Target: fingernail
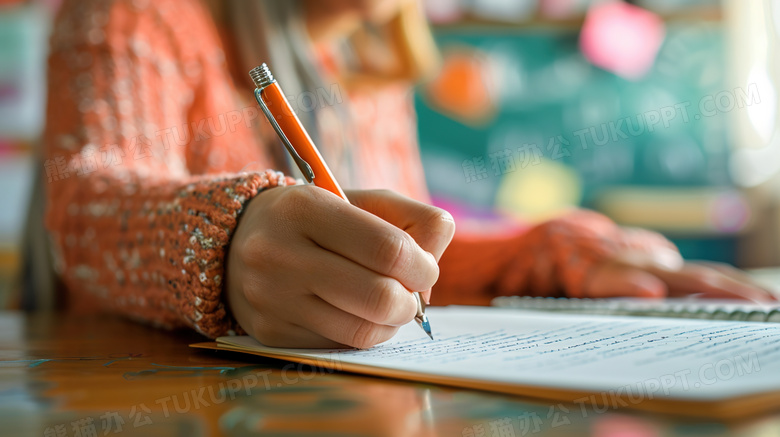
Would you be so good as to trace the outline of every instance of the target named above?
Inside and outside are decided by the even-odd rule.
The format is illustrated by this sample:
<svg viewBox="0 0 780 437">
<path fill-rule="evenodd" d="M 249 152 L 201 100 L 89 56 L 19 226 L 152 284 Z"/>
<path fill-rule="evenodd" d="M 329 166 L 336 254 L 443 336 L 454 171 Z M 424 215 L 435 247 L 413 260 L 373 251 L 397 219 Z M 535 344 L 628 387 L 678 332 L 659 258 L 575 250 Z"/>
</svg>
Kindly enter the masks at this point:
<svg viewBox="0 0 780 437">
<path fill-rule="evenodd" d="M 653 251 L 652 256 L 653 262 L 659 267 L 671 270 L 678 270 L 682 268 L 684 264 L 684 260 L 678 252 L 667 248 L 660 248 Z"/>
</svg>

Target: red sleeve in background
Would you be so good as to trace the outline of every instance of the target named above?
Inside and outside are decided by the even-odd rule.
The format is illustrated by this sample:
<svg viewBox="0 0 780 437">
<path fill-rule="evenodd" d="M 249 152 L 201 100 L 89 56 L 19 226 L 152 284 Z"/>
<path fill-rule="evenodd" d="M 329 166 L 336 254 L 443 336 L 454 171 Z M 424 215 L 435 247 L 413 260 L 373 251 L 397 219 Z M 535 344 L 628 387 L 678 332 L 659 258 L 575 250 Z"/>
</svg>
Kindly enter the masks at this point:
<svg viewBox="0 0 780 437">
<path fill-rule="evenodd" d="M 656 247 L 674 248 L 673 244 L 658 234 L 647 231 L 637 232 L 622 229 L 606 217 L 593 211 L 576 210 L 564 216 L 545 222 L 527 230 L 513 231 L 499 235 L 484 237 L 457 234 L 440 263 L 441 271 L 440 278 L 434 289 L 431 300 L 434 305 L 463 304 L 487 305 L 495 296 L 516 295 L 584 297 L 589 274 L 598 265 L 613 258 L 624 249 L 651 251 Z"/>
</svg>

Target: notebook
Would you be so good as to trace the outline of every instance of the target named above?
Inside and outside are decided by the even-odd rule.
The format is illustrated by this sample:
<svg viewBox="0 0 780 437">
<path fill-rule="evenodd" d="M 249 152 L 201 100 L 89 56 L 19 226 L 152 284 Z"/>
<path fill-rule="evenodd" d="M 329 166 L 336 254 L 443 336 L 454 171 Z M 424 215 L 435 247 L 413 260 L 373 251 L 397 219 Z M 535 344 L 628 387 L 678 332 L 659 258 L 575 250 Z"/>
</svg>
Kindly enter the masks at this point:
<svg viewBox="0 0 780 437">
<path fill-rule="evenodd" d="M 355 373 L 498 392 L 578 405 L 590 405 L 617 409 L 630 408 L 683 415 L 732 419 L 780 409 L 780 325 L 767 323 L 559 314 L 519 310 L 511 311 L 487 307 L 432 307 L 427 310 L 435 338 L 432 342 L 414 323 L 403 326 L 393 339 L 367 350 L 347 349 L 326 350 L 288 349 L 267 347 L 248 336 L 220 337 L 217 342 L 196 344 L 192 347 L 237 351 Z"/>
<path fill-rule="evenodd" d="M 743 321 L 780 323 L 780 302 L 772 303 L 753 303 L 737 300 L 722 300 L 679 298 L 672 298 L 661 300 L 653 300 L 634 298 L 591 299 L 509 296 L 492 299 L 492 305 L 496 307 L 548 312 L 582 314 L 636 316 L 663 317 Z"/>
</svg>

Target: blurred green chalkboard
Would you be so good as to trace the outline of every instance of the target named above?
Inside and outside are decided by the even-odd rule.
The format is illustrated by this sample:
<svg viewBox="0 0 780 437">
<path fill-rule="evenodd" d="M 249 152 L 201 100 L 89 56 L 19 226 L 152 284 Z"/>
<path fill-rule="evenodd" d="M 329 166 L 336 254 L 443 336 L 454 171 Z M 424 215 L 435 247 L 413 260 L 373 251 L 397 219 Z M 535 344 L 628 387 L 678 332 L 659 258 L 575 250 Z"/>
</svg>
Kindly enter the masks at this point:
<svg viewBox="0 0 780 437">
<path fill-rule="evenodd" d="M 739 109 L 740 101 L 750 97 L 745 90 L 729 90 L 724 85 L 725 58 L 723 51 L 723 31 L 718 23 L 667 26 L 667 36 L 652 70 L 642 80 L 627 80 L 593 66 L 579 52 L 577 30 L 508 32 L 468 30 L 439 32 L 437 39 L 443 52 L 458 47 L 474 48 L 485 54 L 500 76 L 500 111 L 488 125 L 475 127 L 458 122 L 429 107 L 420 92 L 416 97 L 421 145 L 429 177 L 428 182 L 433 194 L 457 199 L 476 206 L 490 207 L 499 178 L 493 175 L 477 182 L 467 182 L 461 164 L 465 160 L 483 156 L 486 161 L 491 152 L 507 148 L 515 150 L 525 144 L 537 144 L 546 158 L 560 161 L 571 167 L 583 180 L 585 206 L 599 187 L 614 185 L 642 185 L 685 186 L 728 185 L 727 162 L 730 112 Z M 563 151 L 547 147 L 552 138 L 562 138 Z M 716 108 L 716 96 L 721 96 L 721 102 Z"/>
<path fill-rule="evenodd" d="M 645 77 L 635 81 L 625 79 L 589 64 L 578 48 L 578 30 L 525 30 L 507 31 L 449 28 L 436 34 L 442 52 L 464 47 L 481 51 L 499 71 L 500 108 L 495 118 L 483 126 L 468 126 L 429 107 L 422 91 L 416 94 L 420 141 L 429 186 L 434 197 L 454 201 L 486 211 L 495 205 L 496 190 L 503 176 L 491 170 L 490 154 L 503 149 L 516 150 L 526 144 L 536 144 L 544 157 L 564 164 L 579 176 L 582 183 L 582 207 L 592 207 L 594 198 L 601 188 L 619 185 L 660 186 L 666 187 L 729 186 L 728 161 L 731 116 L 757 97 L 748 90 L 727 88 L 725 75 L 724 32 L 719 22 L 667 24 L 667 35 L 653 67 Z M 704 238 L 680 236 L 679 242 L 684 255 L 728 262 L 734 262 L 734 237 Z M 481 158 L 488 170 L 487 177 L 476 181 L 470 179 L 464 164 Z M 559 145 L 549 148 L 550 141 L 555 138 Z"/>
</svg>

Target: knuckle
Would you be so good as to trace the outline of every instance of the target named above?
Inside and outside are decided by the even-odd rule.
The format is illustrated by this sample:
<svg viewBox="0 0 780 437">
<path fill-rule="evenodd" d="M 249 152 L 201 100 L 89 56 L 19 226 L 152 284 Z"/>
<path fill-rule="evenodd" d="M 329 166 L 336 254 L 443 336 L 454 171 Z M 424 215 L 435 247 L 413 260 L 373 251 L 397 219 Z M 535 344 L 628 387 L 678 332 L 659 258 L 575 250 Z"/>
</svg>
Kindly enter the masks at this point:
<svg viewBox="0 0 780 437">
<path fill-rule="evenodd" d="M 261 233 L 253 233 L 238 242 L 237 253 L 238 258 L 247 266 L 254 266 L 273 258 L 274 249 L 275 244 Z"/>
<path fill-rule="evenodd" d="M 312 186 L 294 186 L 290 187 L 284 187 L 281 189 L 288 190 L 284 195 L 279 197 L 274 208 L 270 213 L 266 221 L 270 223 L 269 229 L 266 232 L 276 235 L 283 233 L 288 234 L 288 238 L 293 234 L 297 234 L 306 233 L 311 230 L 313 223 L 315 222 L 314 217 L 318 216 L 318 211 L 322 205 L 322 194 L 319 193 L 320 189 Z"/>
<path fill-rule="evenodd" d="M 263 293 L 259 292 L 259 288 L 255 285 L 253 281 L 249 280 L 245 280 L 238 284 L 237 285 L 237 289 L 240 294 L 249 304 L 253 308 L 262 308 L 262 301 Z"/>
<path fill-rule="evenodd" d="M 273 289 L 269 289 L 263 281 L 254 274 L 250 274 L 249 279 L 244 281 L 240 286 L 240 291 L 247 302 L 253 311 L 262 311 L 265 309 L 269 308 L 274 304 L 273 299 L 274 296 Z"/>
<path fill-rule="evenodd" d="M 395 303 L 395 295 L 393 291 L 392 280 L 381 278 L 375 281 L 368 294 L 366 300 L 366 317 L 371 321 L 377 323 L 383 323 L 389 320 L 392 315 Z"/>
<path fill-rule="evenodd" d="M 307 186 L 295 187 L 288 187 L 283 200 L 278 207 L 281 214 L 288 220 L 292 219 L 293 220 L 302 216 L 301 212 L 310 209 L 313 199 L 313 194 L 311 189 Z"/>
<path fill-rule="evenodd" d="M 447 211 L 437 207 L 429 205 L 424 205 L 422 212 L 425 220 L 430 224 L 436 224 L 440 221 L 443 221 L 448 218 L 452 221 L 452 217 Z"/>
<path fill-rule="evenodd" d="M 264 345 L 269 346 L 274 346 L 282 344 L 284 339 L 282 332 L 277 329 L 275 329 L 273 324 L 269 322 L 266 318 L 259 314 L 251 321 L 250 329 L 248 330 L 254 338 Z"/>
<path fill-rule="evenodd" d="M 233 238 L 238 241 L 232 241 L 231 252 L 240 260 L 244 263 L 248 264 L 257 257 L 257 249 L 266 245 L 264 239 L 259 233 L 252 233 L 242 238 Z"/>
<path fill-rule="evenodd" d="M 392 276 L 397 274 L 405 269 L 408 262 L 410 245 L 407 239 L 392 232 L 388 232 L 384 237 L 377 248 L 376 255 L 376 263 L 382 271 Z"/>
<path fill-rule="evenodd" d="M 382 189 L 378 189 L 372 190 L 373 194 L 378 196 L 385 197 L 395 196 L 398 194 L 394 191 L 389 189 L 383 188 Z"/>
<path fill-rule="evenodd" d="M 436 208 L 434 218 L 432 221 L 436 228 L 447 235 L 451 237 L 454 233 L 456 229 L 455 221 L 453 217 L 448 211 L 438 208 Z"/>
<path fill-rule="evenodd" d="M 351 341 L 349 345 L 361 349 L 367 349 L 382 341 L 381 333 L 378 325 L 375 324 L 367 320 L 361 320 L 355 327 L 350 337 Z"/>
</svg>

